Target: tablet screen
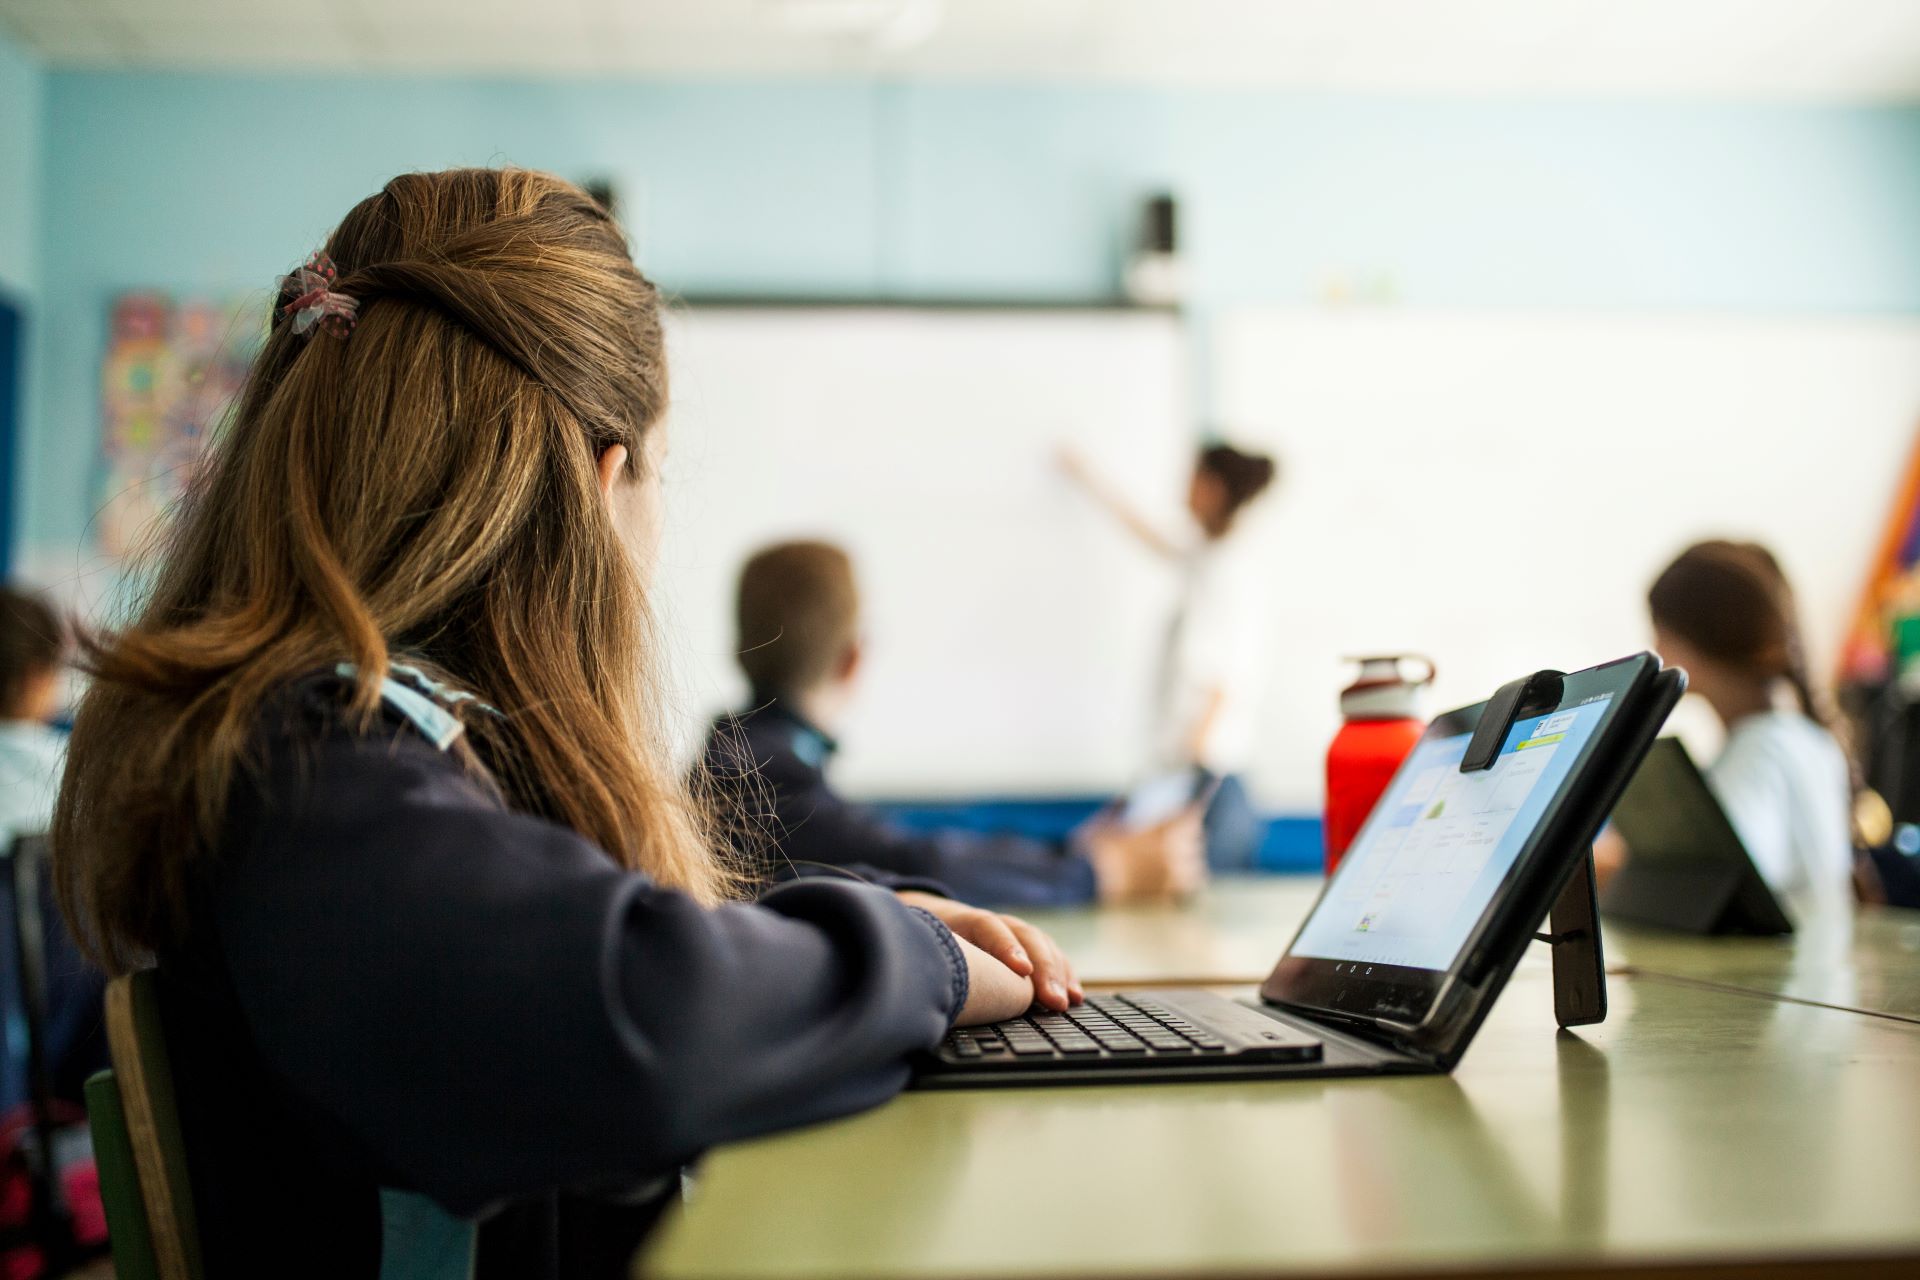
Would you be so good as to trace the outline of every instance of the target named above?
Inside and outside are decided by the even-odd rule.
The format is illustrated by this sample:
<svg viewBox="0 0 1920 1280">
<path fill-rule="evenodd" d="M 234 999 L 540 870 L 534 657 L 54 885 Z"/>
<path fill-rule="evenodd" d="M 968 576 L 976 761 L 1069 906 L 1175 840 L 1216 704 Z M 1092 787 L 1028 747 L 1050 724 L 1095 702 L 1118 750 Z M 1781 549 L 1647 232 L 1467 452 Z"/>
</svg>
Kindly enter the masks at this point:
<svg viewBox="0 0 1920 1280">
<path fill-rule="evenodd" d="M 1472 735 L 1428 736 L 1417 745 L 1346 854 L 1332 884 L 1290 948 L 1289 955 L 1436 971 L 1450 969 L 1603 717 L 1613 695 L 1605 693 L 1579 705 L 1516 721 L 1491 768 L 1467 774 L 1458 769 Z"/>
</svg>

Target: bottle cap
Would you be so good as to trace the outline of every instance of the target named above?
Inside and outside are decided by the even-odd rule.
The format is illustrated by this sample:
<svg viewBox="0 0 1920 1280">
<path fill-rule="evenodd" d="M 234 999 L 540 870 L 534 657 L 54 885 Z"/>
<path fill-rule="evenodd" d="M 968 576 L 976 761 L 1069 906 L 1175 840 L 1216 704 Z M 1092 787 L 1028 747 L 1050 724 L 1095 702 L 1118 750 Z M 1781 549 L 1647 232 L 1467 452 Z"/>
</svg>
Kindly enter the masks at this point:
<svg viewBox="0 0 1920 1280">
<path fill-rule="evenodd" d="M 1360 656 L 1346 660 L 1361 664 L 1358 678 L 1340 694 L 1340 705 L 1343 718 L 1350 720 L 1424 719 L 1422 712 L 1425 690 L 1435 677 L 1436 667 L 1430 659 L 1414 654 Z M 1424 670 L 1410 678 L 1402 666 L 1407 663 L 1417 663 Z"/>
</svg>

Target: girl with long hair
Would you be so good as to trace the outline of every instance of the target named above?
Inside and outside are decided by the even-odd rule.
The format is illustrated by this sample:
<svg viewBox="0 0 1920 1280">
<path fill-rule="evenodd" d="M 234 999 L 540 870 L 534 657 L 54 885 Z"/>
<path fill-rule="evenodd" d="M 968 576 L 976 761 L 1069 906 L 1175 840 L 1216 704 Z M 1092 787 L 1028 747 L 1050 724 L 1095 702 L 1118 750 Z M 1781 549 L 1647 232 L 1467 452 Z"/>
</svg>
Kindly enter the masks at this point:
<svg viewBox="0 0 1920 1280">
<path fill-rule="evenodd" d="M 1072 974 L 1047 936 L 1016 920 L 870 884 L 803 879 L 750 902 L 682 789 L 661 740 L 645 582 L 657 533 L 667 385 L 659 300 L 606 211 L 576 187 L 534 171 L 475 169 L 401 176 L 352 209 L 309 265 L 285 278 L 267 343 L 175 524 L 150 597 L 130 625 L 87 646 L 94 682 L 79 708 L 53 835 L 59 887 L 78 934 L 111 973 L 156 964 L 208 1274 L 372 1276 L 395 1241 L 382 1229 L 381 1189 L 423 1193 L 451 1213 L 479 1220 L 480 1275 L 622 1273 L 635 1238 L 678 1166 L 709 1145 L 872 1106 L 904 1085 L 909 1054 L 935 1045 L 954 1022 L 990 1021 L 1079 996 Z"/>
<path fill-rule="evenodd" d="M 1831 714 L 1812 681 L 1792 588 L 1774 555 L 1752 542 L 1710 540 L 1688 547 L 1654 580 L 1647 597 L 1657 649 L 1666 662 L 1686 669 L 1691 691 L 1701 696 L 1727 731 L 1723 749 L 1707 770 L 1708 780 L 1761 874 L 1776 891 L 1822 899 L 1847 900 L 1853 874 L 1851 767 Z M 1632 853 L 1610 834 L 1595 849 L 1604 874 Z"/>
</svg>

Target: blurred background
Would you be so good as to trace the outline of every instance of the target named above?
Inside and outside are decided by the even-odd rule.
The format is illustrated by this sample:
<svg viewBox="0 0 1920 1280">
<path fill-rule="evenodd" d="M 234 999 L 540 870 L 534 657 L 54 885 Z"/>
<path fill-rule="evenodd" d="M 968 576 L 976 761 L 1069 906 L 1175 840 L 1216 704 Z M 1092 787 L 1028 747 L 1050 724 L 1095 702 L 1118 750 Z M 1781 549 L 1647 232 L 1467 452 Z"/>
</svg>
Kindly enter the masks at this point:
<svg viewBox="0 0 1920 1280">
<path fill-rule="evenodd" d="M 349 206 L 401 170 L 506 162 L 560 172 L 613 202 L 643 268 L 673 296 L 672 511 L 659 583 L 684 739 L 743 692 L 732 667 L 729 596 L 740 559 L 769 537 L 816 534 L 846 543 L 863 575 L 872 663 L 839 769 L 856 795 L 957 807 L 1078 800 L 1125 788 L 1146 770 L 1153 671 L 1178 584 L 1069 484 L 1056 459 L 1071 447 L 1158 522 L 1179 526 L 1195 442 L 1219 436 L 1278 457 L 1283 478 L 1238 535 L 1257 548 L 1266 603 L 1251 791 L 1276 824 L 1267 864 L 1312 863 L 1323 757 L 1352 654 L 1419 652 L 1439 667 L 1431 709 L 1475 700 L 1520 671 L 1584 665 L 1648 645 L 1643 589 L 1686 542 L 1713 535 L 1765 540 L 1799 586 L 1817 673 L 1871 683 L 1897 672 L 1892 619 L 1911 608 L 1912 459 L 1920 410 L 1920 6 L 1909 0 L 260 0 L 0 0 L 0 527 L 7 573 L 96 616 L 124 598 L 126 559 L 163 515 L 261 333 L 275 277 L 298 264 Z"/>
</svg>

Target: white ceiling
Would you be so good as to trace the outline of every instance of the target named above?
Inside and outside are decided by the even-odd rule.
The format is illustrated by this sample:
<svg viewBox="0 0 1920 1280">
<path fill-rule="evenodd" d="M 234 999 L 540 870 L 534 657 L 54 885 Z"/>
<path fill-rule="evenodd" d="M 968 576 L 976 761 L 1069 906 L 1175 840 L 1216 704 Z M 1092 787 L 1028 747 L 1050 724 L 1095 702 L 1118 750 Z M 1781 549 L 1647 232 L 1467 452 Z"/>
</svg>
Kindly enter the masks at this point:
<svg viewBox="0 0 1920 1280">
<path fill-rule="evenodd" d="M 319 72 L 646 75 L 881 75 L 1217 84 L 1396 93 L 1663 95 L 1874 101 L 1920 101 L 1920 0 L 0 0 L 0 25 L 55 66 Z"/>
</svg>

